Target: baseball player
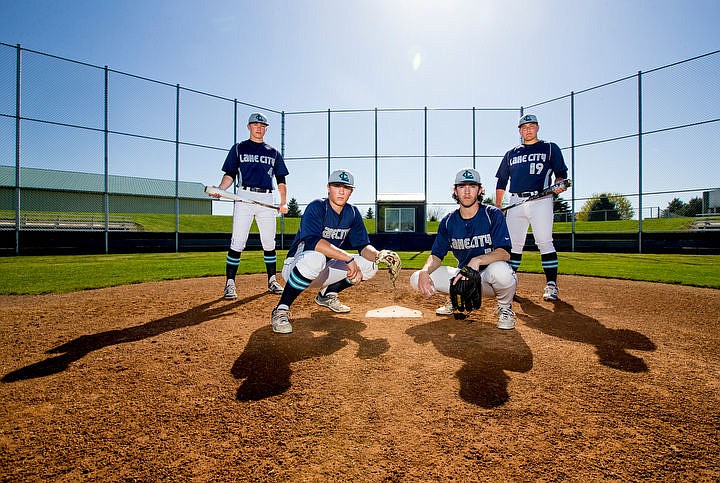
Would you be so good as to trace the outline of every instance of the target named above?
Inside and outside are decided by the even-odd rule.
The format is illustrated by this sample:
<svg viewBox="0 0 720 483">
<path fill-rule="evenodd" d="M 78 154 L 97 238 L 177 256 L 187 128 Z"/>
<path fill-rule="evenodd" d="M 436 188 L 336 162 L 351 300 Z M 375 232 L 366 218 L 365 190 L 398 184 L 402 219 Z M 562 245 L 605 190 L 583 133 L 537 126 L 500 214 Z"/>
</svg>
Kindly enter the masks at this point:
<svg viewBox="0 0 720 483">
<path fill-rule="evenodd" d="M 236 182 L 238 188 L 247 199 L 273 205 L 273 176 L 281 199 L 277 210 L 258 205 L 236 201 L 233 208 L 233 219 L 231 243 L 226 258 L 226 283 L 223 297 L 229 301 L 237 298 L 235 280 L 242 252 L 245 248 L 251 226 L 254 218 L 259 229 L 268 279 L 268 292 L 281 295 L 283 288 L 276 280 L 276 257 L 275 242 L 277 213 L 288 213 L 287 200 L 286 177 L 289 173 L 282 156 L 275 148 L 264 142 L 264 137 L 269 124 L 267 119 L 263 114 L 253 113 L 249 117 L 247 126 L 250 134 L 249 139 L 234 145 L 229 151 L 222 167 L 224 174 L 218 188 L 225 190 Z"/>
<path fill-rule="evenodd" d="M 510 250 L 511 244 L 505 218 L 501 210 L 493 206 L 481 204 L 483 190 L 479 173 L 475 169 L 467 168 L 456 173 L 452 197 L 460 206 L 441 220 L 430 254 L 422 269 L 413 273 L 410 278 L 411 285 L 429 298 L 438 292 L 447 294 L 451 292 L 450 285 L 456 284 L 462 276 L 459 272 L 464 266 L 480 271 L 482 296 L 496 296 L 498 318 L 497 327 L 506 330 L 513 329 L 515 324 L 514 315 L 511 306 L 517 283 L 517 276 L 507 262 L 510 258 Z M 441 265 L 443 258 L 451 250 L 458 262 L 457 268 Z M 453 305 L 449 302 L 435 311 L 440 315 L 453 315 Z"/>
<path fill-rule="evenodd" d="M 359 208 L 347 203 L 355 186 L 353 174 L 346 170 L 336 170 L 329 175 L 327 187 L 327 198 L 313 200 L 307 207 L 301 219 L 300 226 L 285 260 L 282 271 L 286 284 L 278 304 L 272 312 L 271 323 L 274 332 L 285 334 L 293 332 L 290 322 L 290 305 L 307 288 L 320 288 L 314 300 L 316 304 L 338 313 L 350 312 L 350 308 L 339 301 L 338 293 L 361 281 L 370 279 L 377 273 L 378 267 L 375 262 L 381 252 L 371 245 Z M 359 255 L 350 255 L 343 246 L 358 250 Z"/>
<path fill-rule="evenodd" d="M 496 198 L 495 205 L 501 208 L 506 188 L 510 179 L 510 196 L 509 203 L 513 204 L 534 195 L 553 184 L 564 180 L 567 176 L 567 170 L 561 150 L 555 143 L 539 140 L 537 136 L 539 128 L 537 117 L 530 113 L 519 118 L 518 128 L 523 143 L 506 152 L 497 171 Z M 546 285 L 542 298 L 547 301 L 558 300 L 557 276 L 558 272 L 558 257 L 553 244 L 552 232 L 553 224 L 553 196 L 549 195 L 520 205 L 505 212 L 512 243 L 512 249 L 509 263 L 515 272 L 519 268 L 529 225 L 532 226 L 533 236 L 540 253 L 542 265 L 546 278 Z M 559 194 L 568 188 L 560 187 L 554 191 Z M 554 174 L 555 181 L 550 180 Z"/>
</svg>

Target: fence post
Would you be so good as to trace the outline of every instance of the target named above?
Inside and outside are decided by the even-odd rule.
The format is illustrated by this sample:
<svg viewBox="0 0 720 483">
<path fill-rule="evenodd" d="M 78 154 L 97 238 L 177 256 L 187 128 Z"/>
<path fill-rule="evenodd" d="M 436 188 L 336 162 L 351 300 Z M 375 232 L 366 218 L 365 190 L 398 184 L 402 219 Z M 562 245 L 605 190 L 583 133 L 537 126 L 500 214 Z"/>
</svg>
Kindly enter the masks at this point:
<svg viewBox="0 0 720 483">
<path fill-rule="evenodd" d="M 428 153 L 427 146 L 428 142 L 427 121 L 427 115 L 428 109 L 426 105 L 424 108 L 424 200 L 427 207 L 428 191 L 427 187 L 428 169 L 427 163 L 428 157 Z M 427 234 L 427 216 L 425 216 L 423 222 L 423 231 Z"/>
<path fill-rule="evenodd" d="M 374 153 L 375 175 L 375 187 L 374 185 L 375 193 L 375 233 L 377 233 L 379 225 L 378 224 L 379 215 L 378 210 L 378 182 L 379 178 L 378 173 L 378 111 L 377 106 L 374 110 Z"/>
<path fill-rule="evenodd" d="M 180 211 L 179 192 L 179 140 L 180 106 L 180 84 L 176 84 L 176 122 L 175 145 L 175 253 L 179 252 L 179 215 Z"/>
<path fill-rule="evenodd" d="M 21 124 L 20 122 L 21 108 L 21 45 L 17 43 L 16 50 L 16 104 L 15 125 L 16 129 L 15 136 L 15 194 L 16 202 L 15 225 L 15 254 L 20 255 L 20 202 L 21 198 L 20 185 L 20 134 Z"/>
<path fill-rule="evenodd" d="M 574 91 L 571 91 L 571 177 L 572 181 L 571 188 L 571 252 L 575 252 L 575 174 L 574 172 L 575 164 L 574 160 L 575 156 L 575 140 L 574 103 Z"/>
<path fill-rule="evenodd" d="M 473 161 L 472 165 L 473 169 L 476 169 L 476 109 L 473 105 L 472 112 L 472 157 Z"/>
<path fill-rule="evenodd" d="M 105 223 L 105 255 L 109 254 L 109 168 L 109 151 L 108 147 L 109 137 L 109 119 L 108 115 L 109 81 L 109 72 L 107 64 L 104 68 L 104 191 L 103 204 Z"/>
<path fill-rule="evenodd" d="M 329 177 L 331 170 L 331 141 L 330 137 L 331 133 L 331 111 L 329 108 L 327 111 L 327 177 Z"/>
<path fill-rule="evenodd" d="M 643 153 L 642 144 L 643 129 L 642 122 L 642 71 L 638 71 L 637 78 L 638 76 L 638 195 L 639 199 L 638 208 L 638 253 L 642 253 L 642 200 L 643 196 L 642 181 L 642 166 L 643 168 L 642 157 Z"/>
</svg>

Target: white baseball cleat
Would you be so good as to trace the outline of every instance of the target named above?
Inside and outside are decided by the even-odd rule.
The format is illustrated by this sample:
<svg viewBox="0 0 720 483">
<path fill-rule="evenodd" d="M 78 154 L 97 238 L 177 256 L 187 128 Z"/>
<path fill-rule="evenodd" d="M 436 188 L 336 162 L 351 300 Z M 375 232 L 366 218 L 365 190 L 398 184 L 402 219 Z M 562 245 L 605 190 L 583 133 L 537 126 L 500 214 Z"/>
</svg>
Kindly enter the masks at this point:
<svg viewBox="0 0 720 483">
<path fill-rule="evenodd" d="M 233 280 L 228 280 L 226 286 L 224 290 L 224 299 L 229 300 L 234 300 L 238 298 L 235 284 Z"/>
<path fill-rule="evenodd" d="M 556 283 L 551 281 L 552 282 L 548 282 L 544 290 L 543 296 L 543 300 L 548 301 L 558 301 L 558 288 Z"/>
<path fill-rule="evenodd" d="M 290 315 L 290 311 L 286 309 L 275 308 L 272 312 L 271 321 L 272 326 L 272 330 L 276 333 L 285 334 L 292 333 L 293 329 L 289 321 Z"/>
<path fill-rule="evenodd" d="M 273 294 L 279 295 L 283 293 L 283 287 L 275 280 L 271 280 L 268 284 L 268 292 L 269 292 Z"/>
<path fill-rule="evenodd" d="M 450 298 L 448 298 L 444 305 L 436 309 L 436 314 L 439 315 L 453 315 L 453 307 Z"/>
<path fill-rule="evenodd" d="M 341 303 L 336 295 L 331 295 L 323 296 L 318 293 L 314 300 L 316 304 L 328 308 L 333 311 L 337 313 L 346 313 L 350 311 L 350 307 L 347 306 Z"/>
<path fill-rule="evenodd" d="M 497 329 L 508 330 L 514 329 L 515 325 L 514 313 L 512 310 L 510 305 L 500 305 L 499 303 L 497 310 L 498 316 Z"/>
</svg>

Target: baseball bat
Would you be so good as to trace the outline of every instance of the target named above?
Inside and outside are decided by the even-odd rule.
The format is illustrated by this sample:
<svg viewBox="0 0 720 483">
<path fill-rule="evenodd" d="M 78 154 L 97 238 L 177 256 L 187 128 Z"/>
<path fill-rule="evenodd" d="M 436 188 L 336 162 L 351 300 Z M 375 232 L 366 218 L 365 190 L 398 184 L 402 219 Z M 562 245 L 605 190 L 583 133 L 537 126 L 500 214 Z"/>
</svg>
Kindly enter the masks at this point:
<svg viewBox="0 0 720 483">
<path fill-rule="evenodd" d="M 264 203 L 257 201 L 247 199 L 240 196 L 231 192 L 218 188 L 211 186 L 205 186 L 204 190 L 209 196 L 218 195 L 222 198 L 246 203 L 253 204 L 277 210 L 279 210 L 279 206 Z"/>
<path fill-rule="evenodd" d="M 529 201 L 535 200 L 553 193 L 555 189 L 562 187 L 569 188 L 572 183 L 570 179 L 566 179 L 547 188 L 540 192 L 512 205 L 500 209 L 504 212 L 512 208 L 516 207 L 525 203 Z"/>
</svg>

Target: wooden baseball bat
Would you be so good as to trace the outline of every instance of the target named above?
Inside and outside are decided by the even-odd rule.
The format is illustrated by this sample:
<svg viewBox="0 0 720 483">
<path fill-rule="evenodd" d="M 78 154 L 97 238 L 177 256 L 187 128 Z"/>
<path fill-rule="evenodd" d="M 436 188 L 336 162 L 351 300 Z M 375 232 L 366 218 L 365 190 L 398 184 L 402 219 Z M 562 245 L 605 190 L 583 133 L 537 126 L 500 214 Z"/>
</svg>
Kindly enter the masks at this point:
<svg viewBox="0 0 720 483">
<path fill-rule="evenodd" d="M 529 201 L 535 200 L 553 193 L 555 189 L 562 187 L 566 188 L 570 187 L 572 183 L 570 179 L 566 179 L 547 188 L 540 192 L 512 205 L 500 209 L 504 212 L 512 208 L 516 207 L 525 203 Z"/>
<path fill-rule="evenodd" d="M 204 190 L 206 194 L 210 196 L 217 197 L 214 195 L 218 195 L 222 198 L 251 204 L 255 204 L 261 206 L 277 210 L 279 210 L 279 206 L 264 203 L 244 198 L 234 193 L 211 186 L 205 186 Z"/>
</svg>

